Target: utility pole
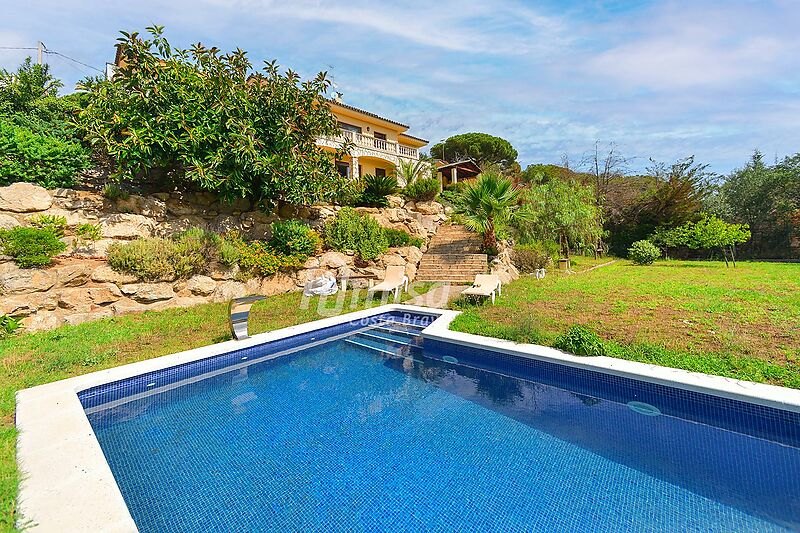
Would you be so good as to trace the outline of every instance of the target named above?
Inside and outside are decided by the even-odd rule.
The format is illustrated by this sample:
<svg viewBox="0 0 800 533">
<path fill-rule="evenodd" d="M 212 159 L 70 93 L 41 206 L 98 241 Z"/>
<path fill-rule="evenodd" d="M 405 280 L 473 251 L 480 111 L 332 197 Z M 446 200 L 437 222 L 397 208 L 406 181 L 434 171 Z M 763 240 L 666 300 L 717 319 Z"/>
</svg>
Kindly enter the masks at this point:
<svg viewBox="0 0 800 533">
<path fill-rule="evenodd" d="M 43 51 L 45 47 L 42 41 L 37 41 L 37 64 L 41 66 L 43 63 Z"/>
</svg>

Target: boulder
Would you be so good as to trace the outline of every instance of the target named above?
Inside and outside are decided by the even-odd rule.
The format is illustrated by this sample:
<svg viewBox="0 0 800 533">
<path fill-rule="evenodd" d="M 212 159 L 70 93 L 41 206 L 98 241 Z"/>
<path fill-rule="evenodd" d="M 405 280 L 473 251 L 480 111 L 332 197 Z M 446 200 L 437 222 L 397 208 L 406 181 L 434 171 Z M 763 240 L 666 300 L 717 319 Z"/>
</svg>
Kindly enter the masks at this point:
<svg viewBox="0 0 800 533">
<path fill-rule="evenodd" d="M 406 203 L 405 202 L 404 198 L 399 196 L 393 195 L 389 195 L 388 197 L 387 195 L 387 200 L 389 207 L 402 207 Z"/>
<path fill-rule="evenodd" d="M 128 298 L 123 298 L 113 303 L 109 307 L 114 315 L 118 315 L 147 310 L 152 308 L 152 307 L 135 301 Z"/>
<path fill-rule="evenodd" d="M 183 200 L 179 197 L 170 197 L 166 204 L 167 209 L 169 213 L 179 216 L 190 215 L 197 213 L 197 208 L 189 202 Z"/>
<path fill-rule="evenodd" d="M 54 192 L 54 203 L 56 207 L 71 210 L 81 209 L 98 210 L 104 208 L 105 198 L 101 195 L 93 192 L 85 191 L 80 191 L 69 189 L 56 189 Z"/>
<path fill-rule="evenodd" d="M 240 269 L 238 265 L 234 265 L 233 267 L 226 267 L 223 265 L 217 265 L 209 274 L 210 277 L 215 280 L 231 280 L 236 278 L 240 274 Z"/>
<path fill-rule="evenodd" d="M 51 207 L 53 203 L 53 199 L 46 189 L 42 187 L 28 183 L 20 182 L 4 187 L 0 187 L 0 211 L 8 211 L 20 213 L 29 212 L 43 211 Z"/>
<path fill-rule="evenodd" d="M 196 275 L 188 280 L 185 288 L 193 294 L 197 295 L 206 296 L 214 292 L 217 286 L 216 282 L 213 278 L 203 275 Z"/>
<path fill-rule="evenodd" d="M 52 310 L 57 307 L 57 299 L 56 295 L 49 293 L 37 293 L 18 296 L 3 296 L 0 300 L 0 314 L 5 314 L 14 317 L 25 317 L 37 312 L 41 309 Z"/>
<path fill-rule="evenodd" d="M 50 289 L 55 285 L 57 278 L 51 271 L 35 269 L 21 269 L 12 263 L 4 263 L 0 268 L 0 293 L 5 295 L 12 294 L 20 294 L 46 291 Z"/>
<path fill-rule="evenodd" d="M 21 225 L 19 221 L 15 218 L 9 215 L 0 214 L 0 230 L 9 230 Z"/>
<path fill-rule="evenodd" d="M 91 274 L 91 280 L 100 283 L 111 283 L 119 285 L 134 283 L 139 279 L 135 276 L 127 273 L 121 273 L 114 270 L 106 264 L 102 264 L 94 269 Z"/>
<path fill-rule="evenodd" d="M 152 303 L 157 301 L 166 300 L 175 296 L 171 283 L 137 283 L 124 285 L 120 287 L 123 294 L 141 303 Z"/>
<path fill-rule="evenodd" d="M 134 239 L 152 236 L 157 226 L 156 222 L 152 219 L 144 216 L 135 214 L 122 213 L 107 216 L 100 220 L 103 234 L 106 238 L 119 239 Z"/>
<path fill-rule="evenodd" d="M 212 300 L 218 302 L 226 302 L 232 299 L 244 296 L 248 294 L 248 291 L 244 283 L 230 280 L 229 281 L 225 281 L 217 286 L 212 296 Z"/>
<path fill-rule="evenodd" d="M 162 218 L 166 216 L 167 212 L 167 206 L 165 201 L 155 197 L 145 197 L 137 195 L 131 195 L 125 199 L 118 199 L 116 202 L 116 208 L 121 212 L 141 215 L 153 218 Z"/>
<path fill-rule="evenodd" d="M 386 254 L 381 257 L 382 261 L 385 266 L 393 266 L 406 265 L 406 261 L 401 255 L 397 254 L 393 254 L 389 253 L 391 254 Z"/>
<path fill-rule="evenodd" d="M 93 270 L 89 264 L 83 263 L 75 263 L 55 268 L 53 271 L 57 277 L 57 285 L 63 287 L 76 287 L 88 283 L 91 278 Z"/>
<path fill-rule="evenodd" d="M 113 316 L 114 314 L 113 310 L 109 308 L 105 308 L 100 310 L 95 310 L 91 312 L 79 313 L 65 315 L 61 320 L 64 324 L 75 325 L 90 321 L 98 320 L 102 318 L 107 318 Z"/>
<path fill-rule="evenodd" d="M 69 288 L 60 291 L 58 295 L 58 307 L 79 312 L 89 312 L 117 301 L 122 297 L 121 291 L 112 283 L 102 287 L 80 288 Z"/>
<path fill-rule="evenodd" d="M 311 257 L 304 263 L 303 268 L 306 269 L 315 269 L 320 267 L 320 259 L 317 257 Z"/>
<path fill-rule="evenodd" d="M 295 289 L 295 282 L 289 275 L 282 273 L 278 273 L 272 276 L 264 278 L 261 280 L 259 293 L 263 295 L 268 296 L 289 292 Z"/>
<path fill-rule="evenodd" d="M 319 266 L 322 268 L 331 268 L 335 269 L 353 263 L 353 257 L 344 254 L 340 252 L 330 251 L 319 257 Z"/>
<path fill-rule="evenodd" d="M 444 213 L 444 206 L 438 202 L 432 201 L 421 201 L 415 203 L 414 209 L 418 212 L 425 215 L 436 215 Z"/>
<path fill-rule="evenodd" d="M 406 247 L 398 248 L 397 251 L 401 256 L 405 258 L 408 263 L 418 264 L 422 258 L 423 253 L 418 247 L 414 246 L 408 246 Z"/>
<path fill-rule="evenodd" d="M 55 328 L 62 324 L 62 321 L 56 313 L 50 312 L 42 312 L 27 317 L 20 322 L 27 332 L 31 332 L 47 330 Z"/>
</svg>

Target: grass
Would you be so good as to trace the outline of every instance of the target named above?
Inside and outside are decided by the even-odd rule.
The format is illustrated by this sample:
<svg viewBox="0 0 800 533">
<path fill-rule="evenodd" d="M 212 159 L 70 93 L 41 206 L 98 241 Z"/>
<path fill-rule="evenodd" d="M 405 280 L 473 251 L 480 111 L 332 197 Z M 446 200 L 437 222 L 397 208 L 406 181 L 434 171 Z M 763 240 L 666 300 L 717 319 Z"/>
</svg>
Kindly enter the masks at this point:
<svg viewBox="0 0 800 533">
<path fill-rule="evenodd" d="M 537 344 L 554 345 L 558 336 L 575 324 L 587 327 L 598 333 L 609 356 L 758 382 L 800 388 L 800 264 L 743 262 L 735 269 L 716 262 L 661 261 L 649 266 L 636 266 L 624 260 L 588 271 L 603 262 L 579 258 L 573 275 L 551 272 L 542 282 L 526 276 L 506 286 L 495 306 L 459 304 L 464 311 L 451 325 L 454 330 Z"/>
<path fill-rule="evenodd" d="M 14 531 L 16 496 L 20 477 L 15 460 L 16 431 L 14 424 L 15 394 L 18 390 L 107 368 L 170 354 L 231 339 L 227 321 L 227 304 L 219 303 L 122 316 L 31 334 L 22 334 L 0 340 L 0 357 L 4 369 L 0 377 L 0 505 L 0 531 Z M 321 302 L 319 298 L 310 298 L 307 306 L 303 306 L 301 293 L 287 293 L 255 304 L 251 310 L 250 333 L 259 333 L 314 320 L 336 314 L 336 297 L 329 297 Z M 355 311 L 369 306 L 363 290 L 345 293 L 343 312 Z M 432 284 L 414 284 L 415 294 L 423 294 L 432 288 Z M 410 293 L 403 296 L 402 300 L 414 295 Z"/>
</svg>

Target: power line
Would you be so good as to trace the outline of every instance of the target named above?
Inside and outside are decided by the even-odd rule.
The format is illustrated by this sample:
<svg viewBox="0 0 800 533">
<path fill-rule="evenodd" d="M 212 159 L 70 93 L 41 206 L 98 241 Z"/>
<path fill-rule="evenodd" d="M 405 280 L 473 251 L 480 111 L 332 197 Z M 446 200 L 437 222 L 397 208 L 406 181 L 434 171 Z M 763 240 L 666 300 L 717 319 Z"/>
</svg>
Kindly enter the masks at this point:
<svg viewBox="0 0 800 533">
<path fill-rule="evenodd" d="M 105 72 L 98 68 L 73 58 L 54 50 L 49 50 L 42 42 L 42 51 L 47 54 L 56 55 L 63 58 L 73 62 L 101 73 L 101 74 Z M 4 46 L 0 46 L 0 50 L 38 50 L 38 47 L 22 47 Z"/>
<path fill-rule="evenodd" d="M 18 47 L 4 46 L 0 46 L 0 49 L 11 50 L 35 50 L 38 48 L 36 47 Z"/>
</svg>

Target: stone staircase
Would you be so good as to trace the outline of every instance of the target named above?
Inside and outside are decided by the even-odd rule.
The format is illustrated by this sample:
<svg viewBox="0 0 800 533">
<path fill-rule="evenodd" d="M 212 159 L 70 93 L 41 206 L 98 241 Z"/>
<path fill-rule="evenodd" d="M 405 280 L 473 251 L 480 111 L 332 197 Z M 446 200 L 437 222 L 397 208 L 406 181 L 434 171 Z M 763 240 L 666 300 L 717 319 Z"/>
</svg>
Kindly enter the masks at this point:
<svg viewBox="0 0 800 533">
<path fill-rule="evenodd" d="M 432 239 L 418 266 L 415 281 L 448 281 L 454 283 L 473 283 L 475 275 L 486 273 L 488 268 L 488 260 L 486 254 L 481 253 L 481 239 L 479 235 L 469 231 L 463 226 L 452 225 L 448 226 L 442 225 Z"/>
</svg>

